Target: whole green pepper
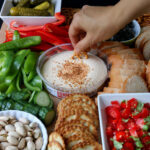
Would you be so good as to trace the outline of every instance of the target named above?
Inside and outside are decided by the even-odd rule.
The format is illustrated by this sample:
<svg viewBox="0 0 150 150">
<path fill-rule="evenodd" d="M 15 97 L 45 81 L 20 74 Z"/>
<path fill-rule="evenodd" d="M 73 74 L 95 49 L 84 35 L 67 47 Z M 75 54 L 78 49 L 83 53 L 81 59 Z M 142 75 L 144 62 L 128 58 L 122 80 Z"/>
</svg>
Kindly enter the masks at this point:
<svg viewBox="0 0 150 150">
<path fill-rule="evenodd" d="M 15 91 L 17 91 L 16 84 L 16 80 L 13 80 L 13 81 L 9 86 L 6 92 L 6 94 L 9 94 Z"/>
<path fill-rule="evenodd" d="M 19 51 L 16 55 L 13 63 L 11 67 L 10 71 L 8 75 L 5 79 L 5 82 L 9 85 L 12 81 L 17 75 L 24 61 L 25 57 L 29 54 L 30 50 L 23 50 Z"/>
<path fill-rule="evenodd" d="M 4 51 L 0 52 L 0 78 L 5 77 L 9 71 L 11 67 L 12 62 L 14 58 L 14 52 L 7 51 Z"/>
<path fill-rule="evenodd" d="M 18 91 L 21 91 L 20 83 L 21 81 L 21 76 L 22 78 L 21 73 L 20 71 L 19 73 L 16 80 L 16 87 Z"/>
<path fill-rule="evenodd" d="M 27 37 L 19 39 L 12 41 L 11 41 L 4 43 L 0 44 L 0 51 L 5 51 L 18 50 L 31 47 L 31 46 L 35 46 L 40 44 L 41 42 L 41 37 L 39 36 L 29 36 L 31 37 Z"/>
</svg>

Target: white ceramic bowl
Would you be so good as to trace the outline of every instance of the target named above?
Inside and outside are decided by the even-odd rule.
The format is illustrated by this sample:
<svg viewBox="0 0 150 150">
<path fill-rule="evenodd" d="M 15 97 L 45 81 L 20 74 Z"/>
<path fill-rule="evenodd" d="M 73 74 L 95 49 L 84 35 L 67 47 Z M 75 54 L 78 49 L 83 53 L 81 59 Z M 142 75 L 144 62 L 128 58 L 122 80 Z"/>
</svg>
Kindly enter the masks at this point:
<svg viewBox="0 0 150 150">
<path fill-rule="evenodd" d="M 28 119 L 30 122 L 34 122 L 38 123 L 40 129 L 41 129 L 43 140 L 43 145 L 41 150 L 45 150 L 47 146 L 48 140 L 48 136 L 47 131 L 43 123 L 36 117 L 29 113 L 21 111 L 15 110 L 8 110 L 4 111 L 0 111 L 0 116 L 12 116 L 16 118 L 17 119 L 22 118 L 20 117 Z"/>
<path fill-rule="evenodd" d="M 9 26 L 9 25 L 11 21 L 15 21 L 20 24 L 27 25 L 41 25 L 52 22 L 56 22 L 58 20 L 54 17 L 56 16 L 9 16 L 9 12 L 12 7 L 13 7 L 12 2 L 12 0 L 4 0 L 4 2 L 1 10 L 0 17 L 0 19 L 1 17 L 3 21 Z M 55 13 L 60 12 L 61 12 L 61 6 L 62 0 L 52 0 L 52 2 L 55 6 Z"/>
<path fill-rule="evenodd" d="M 100 123 L 100 127 L 101 135 L 103 150 L 110 150 L 107 140 L 106 129 L 107 120 L 106 117 L 105 108 L 111 104 L 111 101 L 116 100 L 119 102 L 122 102 L 122 100 L 128 100 L 132 98 L 135 98 L 140 101 L 145 103 L 150 102 L 149 97 L 150 99 L 150 93 L 132 93 L 128 94 L 129 93 L 125 94 L 103 94 L 99 96 L 98 97 L 98 107 Z"/>
</svg>

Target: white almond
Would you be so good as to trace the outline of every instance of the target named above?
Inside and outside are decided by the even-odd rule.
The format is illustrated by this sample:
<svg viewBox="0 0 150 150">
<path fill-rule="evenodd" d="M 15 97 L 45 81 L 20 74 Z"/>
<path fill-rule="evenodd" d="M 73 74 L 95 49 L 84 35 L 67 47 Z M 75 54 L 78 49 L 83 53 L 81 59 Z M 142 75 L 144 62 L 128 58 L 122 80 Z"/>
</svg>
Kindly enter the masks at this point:
<svg viewBox="0 0 150 150">
<path fill-rule="evenodd" d="M 25 137 L 25 139 L 28 143 L 28 141 L 33 141 L 33 138 L 31 137 Z"/>
<path fill-rule="evenodd" d="M 36 141 L 35 143 L 36 147 L 37 150 L 41 150 L 43 143 L 43 138 L 41 137 L 39 137 Z"/>
<path fill-rule="evenodd" d="M 7 134 L 10 136 L 12 136 L 16 138 L 19 138 L 20 136 L 16 131 L 12 131 Z"/>
<path fill-rule="evenodd" d="M 28 126 L 30 125 L 26 125 L 24 126 L 27 131 L 33 131 L 33 129 Z"/>
<path fill-rule="evenodd" d="M 23 138 L 22 138 L 19 143 L 18 146 L 19 149 L 23 149 L 24 148 L 26 144 L 26 140 Z"/>
<path fill-rule="evenodd" d="M 33 141 L 28 141 L 27 146 L 28 150 L 35 150 L 35 143 L 34 145 Z"/>
<path fill-rule="evenodd" d="M 15 131 L 15 127 L 12 125 L 10 124 L 5 126 L 5 130 L 8 132 L 13 131 Z"/>
<path fill-rule="evenodd" d="M 5 150 L 5 149 L 7 146 L 11 146 L 11 144 L 7 142 L 1 142 L 1 148 Z"/>
<path fill-rule="evenodd" d="M 32 137 L 32 132 L 28 131 L 27 134 L 27 136 Z"/>
<path fill-rule="evenodd" d="M 0 142 L 6 142 L 7 140 L 6 136 L 0 136 Z"/>
<path fill-rule="evenodd" d="M 7 146 L 5 150 L 17 150 L 19 149 L 15 146 Z"/>
<path fill-rule="evenodd" d="M 5 126 L 7 125 L 5 122 L 0 120 L 0 125 L 4 127 Z"/>
<path fill-rule="evenodd" d="M 24 124 L 28 124 L 27 125 L 29 124 L 29 120 L 28 120 L 25 118 L 19 118 L 19 121 Z"/>
<path fill-rule="evenodd" d="M 34 128 L 38 127 L 38 124 L 35 122 L 33 122 L 29 124 L 29 127 Z"/>
<path fill-rule="evenodd" d="M 7 134 L 6 130 L 3 129 L 0 131 L 0 135 L 6 135 Z"/>
<path fill-rule="evenodd" d="M 17 129 L 18 126 L 22 126 L 24 125 L 20 122 L 15 122 L 15 124 L 14 124 Z"/>
<path fill-rule="evenodd" d="M 38 128 L 34 130 L 34 138 L 37 139 L 41 134 L 41 130 Z"/>
<path fill-rule="evenodd" d="M 7 139 L 8 142 L 13 145 L 18 145 L 19 142 L 18 141 L 15 137 L 11 136 L 8 136 Z"/>
<path fill-rule="evenodd" d="M 0 116 L 0 120 L 3 121 L 8 121 L 10 118 L 11 117 L 5 116 Z"/>
<path fill-rule="evenodd" d="M 20 135 L 24 137 L 26 136 L 26 131 L 24 127 L 19 125 L 16 127 L 16 132 Z"/>
</svg>

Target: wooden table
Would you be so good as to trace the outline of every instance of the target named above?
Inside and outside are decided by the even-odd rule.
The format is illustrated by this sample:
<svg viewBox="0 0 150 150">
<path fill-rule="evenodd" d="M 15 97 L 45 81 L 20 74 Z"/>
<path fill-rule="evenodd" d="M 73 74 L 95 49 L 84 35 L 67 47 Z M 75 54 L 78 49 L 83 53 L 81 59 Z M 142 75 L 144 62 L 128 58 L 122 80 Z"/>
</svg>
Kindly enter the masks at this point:
<svg viewBox="0 0 150 150">
<path fill-rule="evenodd" d="M 7 29 L 7 25 L 3 23 L 0 31 L 0 43 L 1 43 L 5 41 L 5 30 Z M 60 99 L 57 98 L 51 95 L 50 96 L 54 102 L 54 107 L 56 111 L 56 109 L 58 104 L 60 100 Z M 52 131 L 53 131 L 56 119 L 55 120 L 52 125 L 51 125 L 47 128 L 49 133 Z"/>
</svg>

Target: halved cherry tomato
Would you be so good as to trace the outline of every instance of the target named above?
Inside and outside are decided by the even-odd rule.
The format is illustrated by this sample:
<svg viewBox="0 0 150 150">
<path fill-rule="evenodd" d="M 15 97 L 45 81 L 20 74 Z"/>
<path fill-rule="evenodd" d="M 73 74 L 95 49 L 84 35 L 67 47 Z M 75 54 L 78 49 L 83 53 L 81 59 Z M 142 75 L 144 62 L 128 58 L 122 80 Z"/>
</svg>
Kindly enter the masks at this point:
<svg viewBox="0 0 150 150">
<path fill-rule="evenodd" d="M 122 131 L 125 130 L 126 126 L 126 124 L 121 120 L 123 119 L 120 119 L 117 124 L 117 129 L 118 131 Z"/>
<path fill-rule="evenodd" d="M 141 112 L 142 113 L 140 113 L 142 118 L 145 118 L 149 116 L 149 110 L 147 108 L 143 108 Z"/>
<path fill-rule="evenodd" d="M 127 100 L 126 102 L 125 100 L 121 102 L 121 108 L 123 108 L 123 109 L 127 107 Z"/>
<path fill-rule="evenodd" d="M 145 123 L 143 118 L 140 118 L 136 120 L 136 122 L 137 126 L 138 126 L 142 129 L 144 128 L 142 127 L 146 124 Z"/>
<path fill-rule="evenodd" d="M 138 135 L 135 129 L 130 129 L 129 131 L 131 135 L 131 136 L 136 137 L 138 137 Z"/>
<path fill-rule="evenodd" d="M 138 101 L 134 98 L 130 99 L 127 103 L 127 104 L 131 109 L 135 109 L 137 107 L 138 103 Z"/>
<path fill-rule="evenodd" d="M 150 141 L 150 136 L 146 136 L 142 138 L 142 141 L 144 145 L 148 145 L 148 144 Z"/>
<path fill-rule="evenodd" d="M 118 121 L 118 119 L 116 119 L 108 118 L 108 125 L 112 127 L 114 129 L 116 129 L 117 126 L 116 125 Z"/>
<path fill-rule="evenodd" d="M 125 142 L 123 146 L 124 150 L 134 150 L 134 144 L 130 142 Z"/>
<path fill-rule="evenodd" d="M 117 107 L 112 106 L 108 106 L 107 108 L 106 106 L 106 112 L 108 116 L 114 118 L 114 119 L 119 118 L 120 118 L 120 113 L 119 109 L 115 108 Z"/>
<path fill-rule="evenodd" d="M 150 109 L 150 103 L 146 103 L 145 102 L 144 107 Z"/>
<path fill-rule="evenodd" d="M 120 109 L 120 105 L 118 101 L 113 101 L 111 102 L 112 106 L 113 106 L 119 109 Z"/>
<path fill-rule="evenodd" d="M 111 126 L 107 126 L 106 131 L 107 136 L 113 136 L 113 130 Z"/>
<path fill-rule="evenodd" d="M 122 118 L 127 119 L 130 117 L 131 111 L 129 107 L 128 107 L 124 109 L 123 109 L 121 113 Z"/>
<path fill-rule="evenodd" d="M 124 131 L 118 131 L 114 134 L 116 135 L 116 140 L 122 142 L 125 140 L 125 136 L 126 136 Z"/>
</svg>

